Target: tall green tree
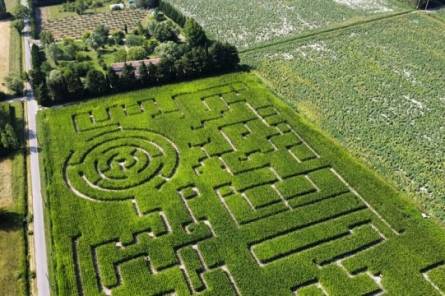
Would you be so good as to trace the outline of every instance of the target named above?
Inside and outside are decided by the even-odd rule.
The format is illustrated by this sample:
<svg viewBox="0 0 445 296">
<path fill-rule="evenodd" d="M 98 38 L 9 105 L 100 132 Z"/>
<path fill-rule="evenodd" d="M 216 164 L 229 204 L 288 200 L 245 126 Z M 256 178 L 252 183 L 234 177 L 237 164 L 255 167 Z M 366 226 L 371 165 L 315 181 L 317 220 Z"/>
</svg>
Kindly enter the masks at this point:
<svg viewBox="0 0 445 296">
<path fill-rule="evenodd" d="M 95 69 L 92 69 L 88 71 L 88 72 L 85 79 L 85 87 L 89 94 L 94 95 L 100 95 L 106 93 L 109 89 L 107 80 L 105 76 L 102 72 Z"/>
<path fill-rule="evenodd" d="M 226 71 L 235 69 L 238 65 L 240 61 L 238 51 L 236 47 L 228 43 L 223 43 L 216 41 L 210 46 L 209 50 L 209 54 L 210 58 L 213 68 L 217 71 Z"/>
<path fill-rule="evenodd" d="M 4 0 L 0 0 L 0 19 L 3 19 L 7 17 L 8 15 L 6 7 L 5 2 Z"/>
<path fill-rule="evenodd" d="M 185 24 L 184 29 L 184 33 L 187 38 L 188 43 L 192 46 L 194 47 L 199 46 L 206 46 L 208 41 L 207 37 L 204 30 L 203 29 L 193 18 L 188 18 Z"/>
</svg>

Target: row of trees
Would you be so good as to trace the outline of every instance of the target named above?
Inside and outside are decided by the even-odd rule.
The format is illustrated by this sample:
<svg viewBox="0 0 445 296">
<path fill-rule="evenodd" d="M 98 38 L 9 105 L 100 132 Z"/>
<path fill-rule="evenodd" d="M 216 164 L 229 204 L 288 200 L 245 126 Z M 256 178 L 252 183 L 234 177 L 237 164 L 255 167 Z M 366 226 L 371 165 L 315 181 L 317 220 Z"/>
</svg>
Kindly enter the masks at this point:
<svg viewBox="0 0 445 296">
<path fill-rule="evenodd" d="M 230 71 L 236 68 L 239 63 L 238 53 L 235 47 L 225 43 L 213 42 L 207 47 L 193 47 L 187 44 L 180 44 L 169 42 L 163 46 L 159 64 L 151 63 L 147 65 L 143 63 L 135 67 L 129 63 L 125 65 L 120 73 L 116 73 L 111 66 L 104 71 L 97 69 L 90 64 L 74 63 L 60 69 L 51 69 L 46 61 L 44 52 L 34 45 L 32 51 L 33 70 L 29 73 L 36 97 L 42 105 L 49 105 L 67 102 L 106 94 L 159 85 L 171 82 L 201 77 L 207 75 Z"/>
<path fill-rule="evenodd" d="M 99 63 L 102 69 L 97 68 L 95 64 L 78 58 L 79 53 L 73 50 L 76 62 L 65 61 L 65 55 L 69 53 L 71 46 L 63 46 L 63 51 L 54 49 L 58 46 L 53 39 L 43 33 L 41 37 L 42 43 L 46 49 L 45 51 L 36 46 L 32 46 L 32 57 L 33 69 L 29 74 L 35 95 L 42 105 L 52 105 L 101 95 L 157 85 L 231 71 L 237 68 L 240 62 L 237 48 L 229 44 L 208 39 L 202 27 L 193 18 L 187 18 L 181 25 L 187 42 L 179 42 L 175 36 L 167 38 L 167 31 L 171 31 L 172 26 L 158 13 L 159 21 L 154 22 L 146 29 L 141 26 L 134 34 L 135 40 L 140 37 L 143 42 L 147 36 L 156 38 L 158 43 L 156 52 L 160 59 L 154 63 L 136 65 L 130 62 L 116 73 L 112 67 Z M 87 46 L 97 50 L 109 44 L 114 38 L 106 28 L 102 26 L 86 36 Z M 147 5 L 157 5 L 161 8 L 162 1 L 147 1 Z M 173 7 L 168 5 L 172 11 L 162 11 L 167 15 L 172 15 Z M 127 34 L 125 43 L 131 41 L 131 34 Z M 137 48 L 128 43 L 129 49 Z M 118 38 L 116 44 L 120 44 Z"/>
<path fill-rule="evenodd" d="M 0 19 L 4 19 L 8 17 L 9 17 L 9 15 L 7 11 L 6 5 L 4 0 L 0 0 Z"/>
<path fill-rule="evenodd" d="M 14 130 L 12 121 L 14 120 L 13 116 L 8 112 L 0 108 L 0 156 L 4 156 L 15 151 L 19 148 L 19 139 L 15 130 Z"/>
</svg>

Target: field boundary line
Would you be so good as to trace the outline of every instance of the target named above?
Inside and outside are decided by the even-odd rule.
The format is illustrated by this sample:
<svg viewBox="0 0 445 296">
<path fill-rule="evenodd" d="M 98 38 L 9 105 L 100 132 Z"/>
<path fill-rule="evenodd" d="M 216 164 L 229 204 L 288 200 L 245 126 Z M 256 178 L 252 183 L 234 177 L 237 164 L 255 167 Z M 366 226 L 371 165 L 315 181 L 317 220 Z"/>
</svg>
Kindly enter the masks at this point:
<svg viewBox="0 0 445 296">
<path fill-rule="evenodd" d="M 426 18 L 427 18 L 441 24 L 443 26 L 445 26 L 445 19 L 443 19 L 437 16 L 437 13 L 433 12 L 428 12 L 422 11 L 424 12 L 420 12 L 420 15 L 426 16 Z"/>
<path fill-rule="evenodd" d="M 244 56 L 254 52 L 260 51 L 269 48 L 289 43 L 296 41 L 309 39 L 314 37 L 327 34 L 333 32 L 346 30 L 355 27 L 367 24 L 384 20 L 403 16 L 412 13 L 416 13 L 418 10 L 406 10 L 392 14 L 364 20 L 360 21 L 350 24 L 345 24 L 337 26 L 332 27 L 324 30 L 313 32 L 292 37 L 278 41 L 262 45 L 256 46 L 239 51 L 240 55 Z"/>
</svg>

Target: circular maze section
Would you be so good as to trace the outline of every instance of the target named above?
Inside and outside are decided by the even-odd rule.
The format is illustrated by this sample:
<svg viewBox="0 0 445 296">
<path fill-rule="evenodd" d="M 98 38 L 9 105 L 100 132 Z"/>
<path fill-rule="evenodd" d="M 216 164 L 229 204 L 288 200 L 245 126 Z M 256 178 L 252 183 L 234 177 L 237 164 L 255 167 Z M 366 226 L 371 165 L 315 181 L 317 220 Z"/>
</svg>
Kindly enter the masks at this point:
<svg viewBox="0 0 445 296">
<path fill-rule="evenodd" d="M 133 199 L 139 190 L 144 186 L 159 188 L 174 175 L 179 161 L 178 150 L 175 144 L 165 136 L 149 130 L 131 130 L 125 129 L 100 134 L 90 139 L 81 151 L 73 151 L 67 160 L 64 168 L 66 184 L 75 194 L 86 199 L 102 201 L 112 201 Z"/>
</svg>

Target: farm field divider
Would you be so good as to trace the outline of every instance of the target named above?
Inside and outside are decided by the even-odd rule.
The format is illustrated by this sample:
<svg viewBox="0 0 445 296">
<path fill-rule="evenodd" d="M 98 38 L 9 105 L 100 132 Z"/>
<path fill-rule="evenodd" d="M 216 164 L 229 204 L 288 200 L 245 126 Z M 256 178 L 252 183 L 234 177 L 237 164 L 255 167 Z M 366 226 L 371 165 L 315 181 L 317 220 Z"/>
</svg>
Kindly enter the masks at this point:
<svg viewBox="0 0 445 296">
<path fill-rule="evenodd" d="M 393 14 L 381 16 L 360 21 L 347 24 L 343 24 L 336 26 L 330 28 L 295 36 L 281 40 L 264 44 L 241 50 L 240 51 L 240 55 L 244 55 L 272 47 L 294 42 L 307 40 L 312 38 L 321 37 L 325 35 L 328 35 L 333 32 L 347 30 L 354 27 L 363 25 L 388 19 L 405 15 L 411 13 L 416 13 L 416 10 L 404 10 L 406 11 L 398 12 Z"/>
</svg>

